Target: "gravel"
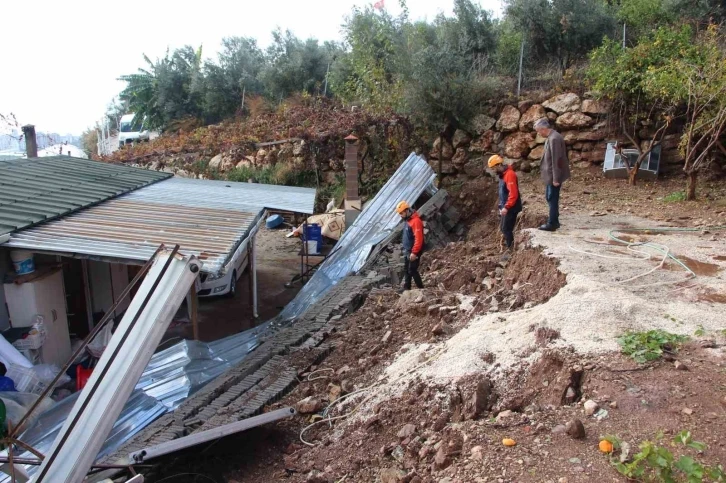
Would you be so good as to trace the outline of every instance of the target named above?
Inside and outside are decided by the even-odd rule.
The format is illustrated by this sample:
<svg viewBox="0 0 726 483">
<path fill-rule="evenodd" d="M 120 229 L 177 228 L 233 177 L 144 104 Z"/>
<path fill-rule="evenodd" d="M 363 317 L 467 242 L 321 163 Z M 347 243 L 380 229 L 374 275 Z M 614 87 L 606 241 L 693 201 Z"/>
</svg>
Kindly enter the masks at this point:
<svg viewBox="0 0 726 483">
<path fill-rule="evenodd" d="M 723 230 L 710 233 L 673 232 L 666 234 L 629 235 L 640 241 L 656 242 L 695 269 L 700 275 L 684 284 L 676 283 L 685 279 L 688 272 L 670 260 L 661 268 L 624 284 L 618 282 L 649 272 L 661 263 L 664 254 L 651 248 L 637 247 L 642 253 L 635 253 L 622 246 L 608 245 L 608 233 L 615 227 L 652 227 L 654 222 L 634 217 L 573 215 L 563 218 L 564 229 L 552 234 L 529 229 L 532 246 L 541 246 L 546 254 L 559 260 L 561 269 L 567 276 L 567 284 L 547 302 L 531 308 L 508 313 L 492 313 L 475 318 L 462 330 L 447 341 L 439 344 L 408 344 L 405 351 L 388 367 L 386 373 L 393 380 L 422 363 L 427 357 L 436 356 L 434 360 L 417 369 L 411 376 L 420 376 L 441 382 L 484 371 L 495 379 L 514 365 L 537 360 L 541 352 L 535 343 L 535 327 L 546 327 L 557 330 L 560 336 L 547 347 L 570 347 L 580 354 L 594 354 L 620 350 L 616 339 L 626 331 L 643 331 L 658 328 L 674 333 L 692 336 L 702 327 L 706 336 L 726 328 L 726 304 L 709 301 L 708 294 L 726 294 L 725 267 L 726 241 Z M 494 362 L 485 362 L 482 357 L 486 352 L 494 355 Z"/>
</svg>

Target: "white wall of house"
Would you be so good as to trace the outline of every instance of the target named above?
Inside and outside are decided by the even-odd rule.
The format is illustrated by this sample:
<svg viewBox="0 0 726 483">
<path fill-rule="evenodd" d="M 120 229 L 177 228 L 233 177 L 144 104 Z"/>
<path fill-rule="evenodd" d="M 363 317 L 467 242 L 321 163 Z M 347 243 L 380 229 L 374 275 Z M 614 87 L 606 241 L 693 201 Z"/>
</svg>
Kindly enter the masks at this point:
<svg viewBox="0 0 726 483">
<path fill-rule="evenodd" d="M 128 270 L 127 265 L 106 263 L 104 262 L 90 261 L 88 265 L 91 291 L 92 295 L 94 312 L 106 312 L 112 305 L 115 299 L 119 299 L 119 296 L 129 283 Z M 129 304 L 128 296 L 119 306 L 116 311 L 118 315 L 125 310 Z"/>
</svg>

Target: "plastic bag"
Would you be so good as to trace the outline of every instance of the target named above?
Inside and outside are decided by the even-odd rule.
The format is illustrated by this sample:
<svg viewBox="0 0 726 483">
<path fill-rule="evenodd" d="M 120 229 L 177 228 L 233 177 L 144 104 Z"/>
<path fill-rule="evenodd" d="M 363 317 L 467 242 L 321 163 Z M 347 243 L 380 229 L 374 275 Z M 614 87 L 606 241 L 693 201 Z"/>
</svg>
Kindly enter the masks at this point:
<svg viewBox="0 0 726 483">
<path fill-rule="evenodd" d="M 49 385 L 60 371 L 61 370 L 58 366 L 49 364 L 40 364 L 33 367 L 32 369 L 38 377 L 40 381 L 47 385 Z M 57 383 L 56 387 L 66 384 L 71 381 L 71 377 L 64 373 Z"/>
<path fill-rule="evenodd" d="M 6 407 L 6 422 L 13 427 L 19 422 L 38 398 L 36 394 L 17 392 L 0 392 L 0 398 Z M 21 430 L 30 426 L 39 415 L 43 413 L 56 403 L 50 398 L 45 398 L 26 422 Z"/>
<path fill-rule="evenodd" d="M 96 358 L 100 358 L 103 352 L 110 341 L 112 337 L 112 324 L 108 323 L 94 338 L 88 345 L 86 349 L 92 356 Z"/>
</svg>

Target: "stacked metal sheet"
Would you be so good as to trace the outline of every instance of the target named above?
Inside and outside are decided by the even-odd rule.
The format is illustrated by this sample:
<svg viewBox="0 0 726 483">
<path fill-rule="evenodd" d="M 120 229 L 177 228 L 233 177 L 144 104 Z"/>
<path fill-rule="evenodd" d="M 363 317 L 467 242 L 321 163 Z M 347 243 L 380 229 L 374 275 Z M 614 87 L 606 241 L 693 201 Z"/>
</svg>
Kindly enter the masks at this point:
<svg viewBox="0 0 726 483">
<path fill-rule="evenodd" d="M 109 455 L 160 416 L 174 409 L 184 400 L 207 383 L 244 359 L 258 344 L 259 335 L 264 332 L 265 325 L 210 343 L 185 340 L 155 354 L 151 359 L 102 448 L 98 458 Z M 30 427 L 18 439 L 29 444 L 45 455 L 48 451 L 76 401 L 79 393 L 75 394 L 59 402 L 38 417 Z M 25 468 L 31 475 L 38 469 L 30 466 Z M 33 458 L 33 454 L 25 453 L 18 456 L 25 458 Z M 9 477 L 0 476 L 0 482 L 10 481 Z"/>
</svg>

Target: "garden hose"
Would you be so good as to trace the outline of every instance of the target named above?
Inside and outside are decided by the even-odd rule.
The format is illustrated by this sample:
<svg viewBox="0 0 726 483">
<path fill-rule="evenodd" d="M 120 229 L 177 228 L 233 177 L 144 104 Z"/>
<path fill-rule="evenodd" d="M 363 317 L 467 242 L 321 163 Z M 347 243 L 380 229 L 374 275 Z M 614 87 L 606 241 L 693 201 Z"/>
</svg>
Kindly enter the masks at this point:
<svg viewBox="0 0 726 483">
<path fill-rule="evenodd" d="M 654 244 L 647 242 L 638 242 L 636 243 L 621 239 L 614 235 L 615 232 L 629 232 L 633 231 L 640 232 L 656 232 L 660 231 L 673 232 L 696 232 L 703 231 L 703 229 L 699 228 L 665 227 L 660 227 L 656 228 L 634 228 L 614 229 L 610 230 L 608 234 L 611 239 L 628 246 L 643 246 L 655 249 L 664 255 L 677 263 L 682 267 L 693 277 L 698 276 L 693 271 L 680 260 L 668 251 Z M 712 227 L 708 227 L 708 229 L 715 230 L 726 230 L 726 226 L 716 226 Z"/>
</svg>

